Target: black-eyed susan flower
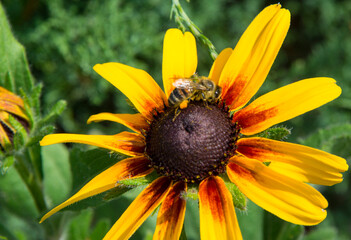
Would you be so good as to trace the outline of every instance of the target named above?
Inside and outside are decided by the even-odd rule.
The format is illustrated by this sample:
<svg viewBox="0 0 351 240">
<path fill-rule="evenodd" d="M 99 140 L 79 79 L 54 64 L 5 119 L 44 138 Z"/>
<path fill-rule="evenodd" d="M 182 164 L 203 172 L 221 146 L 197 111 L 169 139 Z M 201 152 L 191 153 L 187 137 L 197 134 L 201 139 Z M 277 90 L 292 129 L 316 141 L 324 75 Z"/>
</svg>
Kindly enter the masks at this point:
<svg viewBox="0 0 351 240">
<path fill-rule="evenodd" d="M 13 137 L 17 129 L 13 125 L 9 120 L 10 116 L 18 121 L 24 128 L 28 130 L 29 126 L 29 119 L 24 109 L 24 103 L 22 99 L 18 96 L 2 87 L 0 87 L 0 151 L 5 150 L 11 148 L 13 141 Z"/>
<path fill-rule="evenodd" d="M 316 108 L 340 96 L 341 90 L 332 78 L 312 78 L 299 81 L 263 95 L 245 106 L 261 86 L 267 75 L 286 35 L 290 22 L 290 13 L 278 4 L 267 7 L 254 20 L 245 32 L 234 49 L 227 48 L 221 52 L 215 61 L 207 78 L 222 89 L 220 98 L 214 102 L 200 97 L 195 100 L 191 96 L 186 107 L 169 105 L 168 99 L 175 87 L 173 83 L 180 79 L 191 79 L 196 72 L 197 56 L 195 40 L 190 32 L 183 33 L 176 29 L 169 29 L 165 36 L 163 54 L 163 92 L 150 75 L 144 71 L 118 63 L 97 64 L 93 69 L 126 95 L 140 113 L 136 114 L 123 114 L 101 113 L 90 117 L 88 123 L 106 120 L 121 123 L 135 132 L 124 132 L 114 135 L 100 135 L 58 134 L 48 135 L 41 141 L 41 145 L 46 145 L 65 142 L 75 142 L 97 146 L 131 156 L 117 163 L 95 177 L 69 199 L 46 214 L 41 221 L 67 206 L 73 203 L 116 187 L 122 179 L 137 178 L 150 174 L 154 170 L 160 175 L 142 191 L 108 232 L 104 239 L 128 239 L 152 212 L 160 205 L 154 239 L 179 239 L 183 225 L 186 205 L 186 193 L 189 183 L 198 186 L 201 239 L 242 239 L 234 208 L 232 197 L 223 180 L 226 176 L 251 200 L 268 211 L 289 222 L 304 225 L 316 225 L 326 217 L 327 201 L 319 192 L 306 183 L 332 185 L 342 181 L 341 173 L 349 168 L 344 159 L 319 150 L 295 144 L 251 136 L 261 132 L 274 125 Z M 178 93 L 188 96 L 185 88 Z"/>
</svg>

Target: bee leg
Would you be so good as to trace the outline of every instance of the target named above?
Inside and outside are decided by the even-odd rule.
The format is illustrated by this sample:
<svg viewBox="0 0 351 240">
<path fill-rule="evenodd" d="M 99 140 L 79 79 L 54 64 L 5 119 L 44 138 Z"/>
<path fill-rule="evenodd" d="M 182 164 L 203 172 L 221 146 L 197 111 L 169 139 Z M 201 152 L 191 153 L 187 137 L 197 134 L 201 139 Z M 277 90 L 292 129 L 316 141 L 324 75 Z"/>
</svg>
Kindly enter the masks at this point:
<svg viewBox="0 0 351 240">
<path fill-rule="evenodd" d="M 208 101 L 205 101 L 206 108 L 210 110 L 212 110 L 212 108 L 208 105 Z"/>
<path fill-rule="evenodd" d="M 173 119 L 172 118 L 172 122 L 173 120 L 174 122 L 177 117 L 181 112 L 181 111 L 178 106 L 175 110 L 175 115 Z"/>
</svg>

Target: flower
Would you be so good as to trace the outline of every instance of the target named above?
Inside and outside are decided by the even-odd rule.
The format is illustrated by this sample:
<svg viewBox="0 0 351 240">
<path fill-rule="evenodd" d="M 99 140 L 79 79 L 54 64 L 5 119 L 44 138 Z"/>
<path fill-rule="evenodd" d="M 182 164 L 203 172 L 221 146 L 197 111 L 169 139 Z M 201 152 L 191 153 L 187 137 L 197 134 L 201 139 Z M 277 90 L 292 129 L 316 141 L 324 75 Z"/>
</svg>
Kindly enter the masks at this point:
<svg viewBox="0 0 351 240">
<path fill-rule="evenodd" d="M 94 70 L 126 95 L 140 113 L 136 114 L 123 114 L 101 113 L 90 117 L 88 123 L 106 120 L 124 124 L 136 133 L 124 132 L 114 135 L 52 134 L 43 138 L 41 145 L 69 142 L 84 143 L 112 150 L 130 156 L 97 175 L 73 196 L 43 216 L 41 222 L 63 208 L 73 203 L 116 187 L 122 179 L 146 176 L 155 169 L 159 176 L 140 193 L 106 235 L 104 239 L 128 239 L 151 213 L 161 204 L 158 214 L 154 239 L 179 239 L 183 225 L 186 203 L 185 194 L 190 183 L 198 187 L 201 239 L 242 239 L 234 208 L 231 192 L 227 188 L 222 176 L 227 176 L 248 198 L 268 211 L 289 222 L 304 225 L 316 225 L 326 217 L 327 201 L 319 192 L 307 183 L 332 185 L 342 181 L 341 173 L 348 169 L 346 161 L 339 157 L 310 147 L 253 136 L 274 125 L 314 109 L 336 98 L 342 93 L 332 78 L 312 78 L 299 81 L 263 95 L 246 106 L 265 80 L 289 28 L 290 12 L 277 4 L 265 8 L 252 22 L 239 41 L 235 49 L 225 48 L 215 60 L 207 78 L 196 76 L 197 58 L 195 39 L 191 33 L 170 28 L 165 35 L 162 68 L 164 93 L 150 75 L 144 71 L 118 63 L 95 64 Z M 201 95 L 216 89 L 218 85 L 222 95 L 219 100 L 210 100 Z M 169 104 L 168 97 L 172 95 L 181 102 L 187 100 L 187 106 Z M 210 88 L 199 87 L 209 79 L 214 85 Z"/>
<path fill-rule="evenodd" d="M 13 137 L 16 131 L 16 127 L 11 124 L 10 117 L 14 118 L 21 123 L 24 128 L 28 130 L 29 126 L 29 119 L 25 112 L 24 107 L 24 103 L 22 99 L 18 96 L 2 87 L 0 87 L 0 150 L 7 150 L 11 148 L 13 141 Z"/>
</svg>

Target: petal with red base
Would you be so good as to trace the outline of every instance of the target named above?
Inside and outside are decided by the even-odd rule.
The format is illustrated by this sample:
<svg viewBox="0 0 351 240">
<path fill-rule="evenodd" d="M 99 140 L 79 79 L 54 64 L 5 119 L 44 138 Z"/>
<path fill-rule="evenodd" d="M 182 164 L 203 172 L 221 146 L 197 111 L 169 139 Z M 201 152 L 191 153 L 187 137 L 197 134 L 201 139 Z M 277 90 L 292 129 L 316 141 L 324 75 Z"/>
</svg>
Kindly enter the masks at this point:
<svg viewBox="0 0 351 240">
<path fill-rule="evenodd" d="M 230 159 L 230 163 L 227 166 L 227 173 L 231 181 L 236 184 L 240 191 L 256 204 L 286 221 L 296 224 L 303 225 L 315 225 L 324 220 L 327 214 L 325 208 L 329 205 L 326 200 L 317 190 L 305 183 L 298 181 L 273 170 L 266 166 L 262 162 L 241 156 L 236 156 Z"/>
<path fill-rule="evenodd" d="M 342 175 L 340 172 L 347 172 L 348 166 L 345 159 L 329 153 L 316 149 L 301 145 L 262 138 L 243 138 L 237 141 L 237 151 L 249 158 L 255 159 L 264 162 L 270 162 L 269 168 L 278 172 L 284 175 L 300 181 L 324 185 L 333 185 L 342 181 Z"/>
<path fill-rule="evenodd" d="M 150 161 L 144 157 L 136 157 L 122 160 L 106 170 L 99 174 L 90 181 L 82 188 L 75 194 L 70 198 L 44 215 L 40 221 L 40 223 L 42 222 L 55 213 L 68 206 L 74 203 L 89 197 L 93 196 L 111 189 L 117 186 L 119 180 L 130 179 L 146 176 L 154 170 L 149 167 Z"/>
<path fill-rule="evenodd" d="M 165 198 L 171 186 L 171 180 L 166 177 L 160 177 L 152 182 L 147 188 L 145 188 L 131 204 L 109 231 L 104 238 L 104 240 L 111 239 L 115 240 L 116 239 L 121 240 L 128 239 L 139 227 L 146 219 L 157 207 Z"/>
<path fill-rule="evenodd" d="M 233 119 L 234 122 L 238 122 L 242 129 L 241 134 L 250 135 L 258 133 L 276 124 L 283 122 L 319 107 L 329 102 L 338 97 L 341 93 L 341 88 L 336 85 L 336 80 L 329 78 L 312 78 L 299 81 L 270 92 L 258 98 L 243 109 L 240 110 L 234 114 Z"/>
<path fill-rule="evenodd" d="M 209 177 L 201 182 L 199 188 L 200 228 L 201 239 L 214 239 L 229 240 L 242 239 L 240 229 L 237 220 L 234 208 L 232 197 L 230 193 L 226 187 L 224 181 L 219 177 Z"/>
<path fill-rule="evenodd" d="M 182 182 L 178 182 L 173 185 L 162 204 L 158 214 L 155 233 L 154 232 L 153 240 L 161 239 L 174 240 L 178 240 L 180 236 L 182 231 L 185 213 L 186 205 L 186 201 L 182 196 L 184 192 L 186 192 L 187 187 L 186 183 Z"/>
<path fill-rule="evenodd" d="M 127 132 L 122 132 L 115 135 L 95 135 L 73 134 L 51 134 L 46 136 L 40 141 L 40 145 L 43 146 L 59 143 L 67 143 L 69 142 L 86 144 L 95 146 L 115 151 L 130 156 L 143 155 L 145 146 L 144 139 L 141 135 L 133 133 Z"/>
<path fill-rule="evenodd" d="M 264 81 L 277 55 L 289 28 L 290 22 L 290 14 L 288 10 L 282 9 L 280 4 L 276 4 L 267 7 L 254 19 L 242 36 L 237 44 L 223 69 L 220 77 L 219 84 L 222 88 L 222 99 L 234 110 L 241 108 L 253 97 Z"/>
</svg>

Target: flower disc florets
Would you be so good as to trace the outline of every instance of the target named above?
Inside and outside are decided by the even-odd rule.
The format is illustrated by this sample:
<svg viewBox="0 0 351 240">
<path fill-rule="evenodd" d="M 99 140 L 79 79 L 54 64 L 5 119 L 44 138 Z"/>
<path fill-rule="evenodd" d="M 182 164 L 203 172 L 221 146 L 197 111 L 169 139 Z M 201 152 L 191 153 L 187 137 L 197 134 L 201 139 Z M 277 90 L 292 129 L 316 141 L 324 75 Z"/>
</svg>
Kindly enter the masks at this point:
<svg viewBox="0 0 351 240">
<path fill-rule="evenodd" d="M 234 153 L 236 149 L 236 142 L 239 133 L 239 129 L 237 125 L 232 123 L 228 110 L 223 103 L 217 104 L 209 104 L 202 101 L 190 102 L 187 108 L 183 109 L 175 108 L 167 108 L 164 113 L 159 114 L 151 124 L 150 129 L 147 133 L 146 138 L 146 155 L 150 158 L 152 166 L 156 169 L 159 174 L 170 177 L 175 180 L 181 180 L 187 182 L 199 182 L 209 176 L 214 175 L 218 175 L 224 171 L 229 159 Z"/>
</svg>

